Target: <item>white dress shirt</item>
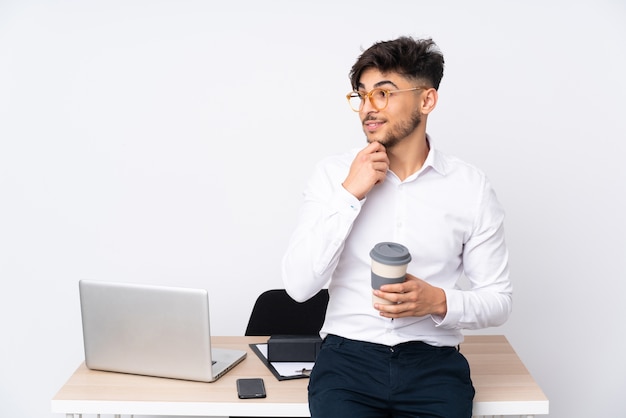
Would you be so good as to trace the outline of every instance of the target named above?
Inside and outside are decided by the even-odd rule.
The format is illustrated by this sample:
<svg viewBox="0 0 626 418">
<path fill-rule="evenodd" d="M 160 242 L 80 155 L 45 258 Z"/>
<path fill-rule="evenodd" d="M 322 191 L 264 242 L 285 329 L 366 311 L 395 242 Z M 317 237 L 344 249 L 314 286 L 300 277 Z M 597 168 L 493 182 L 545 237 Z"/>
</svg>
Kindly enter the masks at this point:
<svg viewBox="0 0 626 418">
<path fill-rule="evenodd" d="M 511 310 L 512 294 L 503 226 L 504 212 L 486 176 L 476 168 L 454 157 L 448 156 L 432 147 L 422 168 L 402 182 L 390 169 L 385 181 L 377 185 L 360 201 L 343 188 L 342 184 L 359 149 L 326 158 L 318 164 L 306 188 L 298 223 L 282 261 L 282 275 L 286 291 L 297 301 L 307 300 L 328 284 L 330 299 L 321 335 L 334 334 L 347 338 L 392 346 L 407 341 L 422 341 L 435 346 L 455 346 L 463 340 L 461 329 L 476 329 L 500 325 L 507 320 Z M 370 251 L 377 242 L 392 241 L 405 245 L 413 256 L 406 272 L 445 290 L 448 313 L 443 317 L 430 316 L 393 319 L 381 317 L 372 305 L 371 270 Z M 470 286 L 459 287 L 459 280 L 464 273 Z"/>
</svg>

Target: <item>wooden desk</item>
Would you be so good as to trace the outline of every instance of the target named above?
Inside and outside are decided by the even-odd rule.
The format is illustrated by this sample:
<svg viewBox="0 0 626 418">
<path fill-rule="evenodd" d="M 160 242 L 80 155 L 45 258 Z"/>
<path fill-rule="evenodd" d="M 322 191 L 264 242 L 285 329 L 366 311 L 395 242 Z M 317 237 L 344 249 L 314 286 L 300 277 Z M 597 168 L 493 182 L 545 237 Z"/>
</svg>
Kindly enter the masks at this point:
<svg viewBox="0 0 626 418">
<path fill-rule="evenodd" d="M 308 417 L 307 387 L 308 379 L 278 381 L 249 348 L 247 344 L 265 342 L 268 338 L 258 337 L 213 337 L 214 347 L 245 349 L 249 352 L 245 360 L 214 383 L 204 383 L 88 370 L 82 363 L 51 401 L 52 413 L 64 413 L 68 418 L 78 414 L 216 416 L 279 416 Z M 474 416 L 513 415 L 529 417 L 548 413 L 549 402 L 529 373 L 504 336 L 467 336 L 460 349 L 469 361 L 476 393 L 474 404 Z M 263 377 L 266 385 L 267 395 L 266 399 L 242 400 L 238 399 L 235 387 L 236 378 Z"/>
</svg>

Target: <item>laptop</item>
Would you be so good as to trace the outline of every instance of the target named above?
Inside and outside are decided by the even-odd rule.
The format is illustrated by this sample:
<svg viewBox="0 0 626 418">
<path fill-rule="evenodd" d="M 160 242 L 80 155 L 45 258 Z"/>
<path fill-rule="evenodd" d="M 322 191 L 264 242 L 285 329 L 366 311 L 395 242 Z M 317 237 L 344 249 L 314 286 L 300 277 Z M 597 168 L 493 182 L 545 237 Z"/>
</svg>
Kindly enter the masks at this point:
<svg viewBox="0 0 626 418">
<path fill-rule="evenodd" d="M 246 358 L 246 351 L 240 350 L 211 348 L 208 292 L 203 289 L 199 289 L 81 280 L 79 287 L 85 358 L 86 366 L 91 369 L 205 382 L 214 382 Z"/>
</svg>

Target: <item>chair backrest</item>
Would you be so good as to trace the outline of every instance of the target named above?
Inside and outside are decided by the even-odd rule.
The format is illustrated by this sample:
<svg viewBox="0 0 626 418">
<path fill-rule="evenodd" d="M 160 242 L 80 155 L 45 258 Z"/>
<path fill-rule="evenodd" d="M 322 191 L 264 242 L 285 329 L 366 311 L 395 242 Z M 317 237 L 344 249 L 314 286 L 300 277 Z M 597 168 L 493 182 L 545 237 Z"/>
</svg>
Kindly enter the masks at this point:
<svg viewBox="0 0 626 418">
<path fill-rule="evenodd" d="M 327 289 L 323 289 L 311 299 L 301 303 L 297 302 L 290 297 L 284 289 L 274 289 L 263 292 L 257 299 L 251 313 L 245 334 L 247 336 L 295 335 L 318 335 L 324 320 L 329 297 Z"/>
</svg>

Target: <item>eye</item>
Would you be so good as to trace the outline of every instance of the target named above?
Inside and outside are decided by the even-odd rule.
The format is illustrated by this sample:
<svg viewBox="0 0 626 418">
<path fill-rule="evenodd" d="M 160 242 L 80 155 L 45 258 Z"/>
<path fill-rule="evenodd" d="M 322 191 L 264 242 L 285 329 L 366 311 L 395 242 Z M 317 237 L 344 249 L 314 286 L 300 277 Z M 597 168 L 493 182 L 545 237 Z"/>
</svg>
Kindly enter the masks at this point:
<svg viewBox="0 0 626 418">
<path fill-rule="evenodd" d="M 377 89 L 373 91 L 372 92 L 372 96 L 376 99 L 382 99 L 382 100 L 386 99 L 388 95 L 388 91 L 387 90 Z"/>
</svg>

